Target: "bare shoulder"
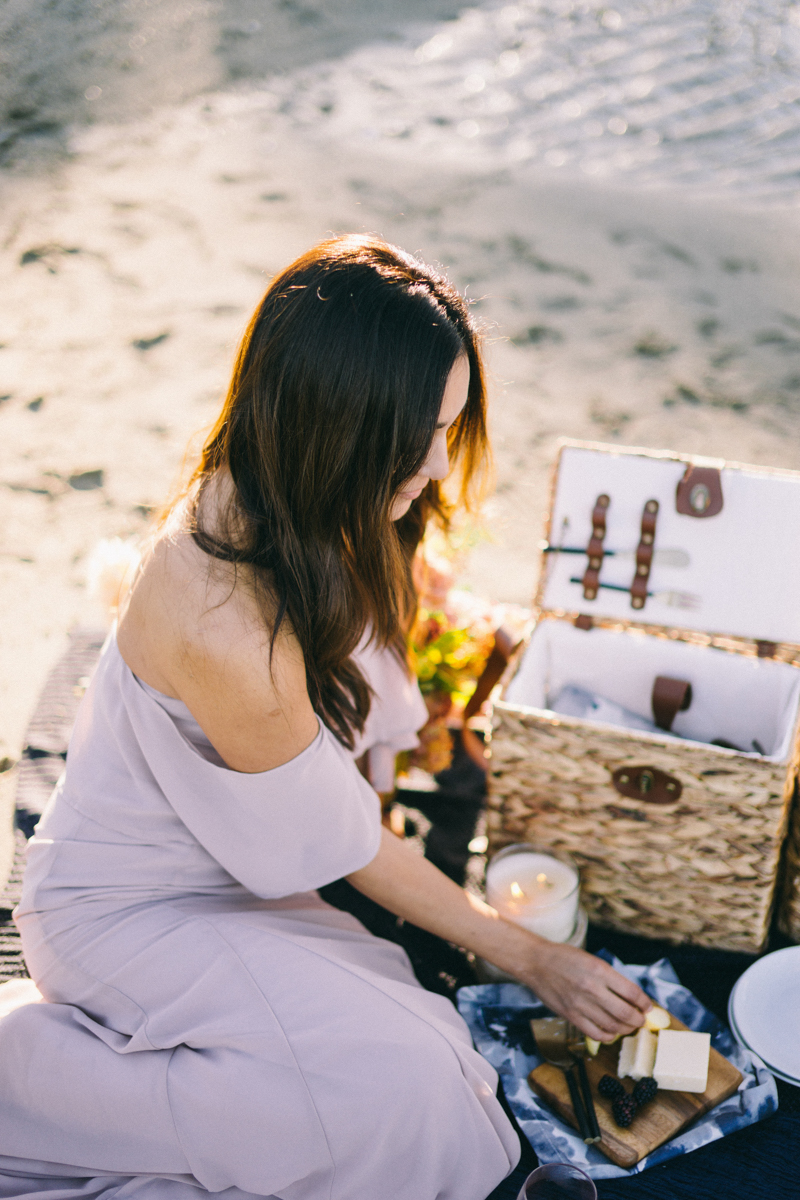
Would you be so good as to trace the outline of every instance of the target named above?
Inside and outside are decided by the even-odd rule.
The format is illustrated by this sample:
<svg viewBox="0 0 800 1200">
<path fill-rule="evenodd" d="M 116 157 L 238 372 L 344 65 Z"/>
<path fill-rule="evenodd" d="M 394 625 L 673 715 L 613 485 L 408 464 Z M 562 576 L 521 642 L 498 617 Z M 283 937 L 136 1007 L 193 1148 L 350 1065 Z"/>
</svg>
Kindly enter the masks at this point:
<svg viewBox="0 0 800 1200">
<path fill-rule="evenodd" d="M 269 606 L 268 597 L 258 596 L 250 570 L 208 557 L 196 544 L 178 512 L 154 540 L 121 617 L 117 638 L 120 651 L 133 672 L 151 686 L 185 703 L 226 763 L 233 769 L 248 772 L 266 771 L 296 756 L 315 738 L 319 726 L 307 695 L 304 656 L 290 629 L 282 626 L 270 657 Z"/>
</svg>

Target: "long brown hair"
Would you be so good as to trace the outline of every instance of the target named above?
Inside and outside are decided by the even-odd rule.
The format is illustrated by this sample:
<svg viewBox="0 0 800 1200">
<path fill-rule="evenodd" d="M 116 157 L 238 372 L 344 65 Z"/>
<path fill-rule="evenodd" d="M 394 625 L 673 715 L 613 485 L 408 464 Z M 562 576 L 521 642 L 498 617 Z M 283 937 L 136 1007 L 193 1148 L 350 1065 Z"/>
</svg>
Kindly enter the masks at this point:
<svg viewBox="0 0 800 1200">
<path fill-rule="evenodd" d="M 460 500 L 468 501 L 488 461 L 484 376 L 476 333 L 464 300 L 442 275 L 404 252 L 373 237 L 349 235 L 323 242 L 296 260 L 272 281 L 242 340 L 224 408 L 205 445 L 196 473 L 193 537 L 203 551 L 236 564 L 250 564 L 261 611 L 273 645 L 282 622 L 287 619 L 304 655 L 308 690 L 313 707 L 342 743 L 351 749 L 369 711 L 369 688 L 351 656 L 368 626 L 378 645 L 400 647 L 417 607 L 410 563 L 432 513 L 446 524 L 449 509 L 438 483 L 432 480 L 400 521 L 391 521 L 391 504 L 401 486 L 420 471 L 430 449 L 449 372 L 460 355 L 466 353 L 471 371 L 467 403 L 448 435 L 451 461 L 460 473 Z M 226 466 L 233 481 L 232 497 L 210 531 L 203 524 L 198 501 L 208 480 Z"/>
</svg>

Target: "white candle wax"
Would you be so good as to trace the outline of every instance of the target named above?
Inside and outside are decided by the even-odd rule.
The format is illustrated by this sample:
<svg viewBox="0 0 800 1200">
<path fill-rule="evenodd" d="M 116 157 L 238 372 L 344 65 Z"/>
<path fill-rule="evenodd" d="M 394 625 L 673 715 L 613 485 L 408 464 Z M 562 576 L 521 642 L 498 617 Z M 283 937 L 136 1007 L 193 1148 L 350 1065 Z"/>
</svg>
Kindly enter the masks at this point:
<svg viewBox="0 0 800 1200">
<path fill-rule="evenodd" d="M 579 895 L 577 871 L 567 863 L 533 850 L 522 849 L 513 853 L 501 854 L 488 864 L 486 876 L 486 901 L 503 916 L 553 942 L 565 942 L 570 938 L 576 926 Z"/>
</svg>

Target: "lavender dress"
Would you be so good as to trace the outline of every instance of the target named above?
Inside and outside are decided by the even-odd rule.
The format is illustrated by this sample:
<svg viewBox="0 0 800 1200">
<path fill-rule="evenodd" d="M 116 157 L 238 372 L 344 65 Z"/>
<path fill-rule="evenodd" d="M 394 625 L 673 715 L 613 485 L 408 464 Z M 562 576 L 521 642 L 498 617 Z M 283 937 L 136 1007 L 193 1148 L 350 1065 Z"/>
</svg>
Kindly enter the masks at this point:
<svg viewBox="0 0 800 1200">
<path fill-rule="evenodd" d="M 401 948 L 368 934 L 356 920 L 322 903 L 314 889 L 369 863 L 378 849 L 380 827 L 378 797 L 324 726 L 308 749 L 283 766 L 258 775 L 226 769 L 185 706 L 147 687 L 130 672 L 111 636 L 81 708 L 69 751 L 68 766 L 30 845 L 24 892 L 17 917 L 31 974 L 46 1002 L 24 1004 L 0 1019 L 0 1198 L 197 1200 L 205 1194 L 311 1200 L 482 1200 L 517 1162 L 519 1144 L 495 1097 L 496 1073 L 474 1050 L 466 1027 L 448 1001 L 419 987 Z M 376 745 L 409 745 L 424 716 L 419 694 L 389 655 L 361 653 L 362 665 L 380 697 L 355 754 Z"/>
</svg>

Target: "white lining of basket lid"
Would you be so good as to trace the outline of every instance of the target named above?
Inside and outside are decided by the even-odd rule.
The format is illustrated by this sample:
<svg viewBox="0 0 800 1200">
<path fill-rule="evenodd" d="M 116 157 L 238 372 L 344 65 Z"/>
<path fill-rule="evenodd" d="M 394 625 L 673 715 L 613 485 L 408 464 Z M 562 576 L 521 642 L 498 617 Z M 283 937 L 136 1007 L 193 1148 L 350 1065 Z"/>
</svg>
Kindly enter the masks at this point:
<svg viewBox="0 0 800 1200">
<path fill-rule="evenodd" d="M 659 500 L 655 547 L 684 549 L 691 557 L 690 567 L 680 568 L 653 563 L 649 590 L 690 592 L 700 598 L 697 609 L 681 609 L 649 597 L 643 610 L 632 609 L 628 593 L 600 589 L 595 601 L 584 600 L 582 586 L 568 582 L 583 575 L 587 559 L 578 555 L 543 554 L 544 587 L 539 590 L 542 607 L 672 627 L 797 645 L 800 637 L 800 472 L 776 471 L 706 459 L 673 456 L 634 448 L 564 444 L 560 453 L 549 536 L 552 545 L 560 544 L 564 516 L 570 524 L 563 532 L 563 545 L 586 547 L 591 535 L 591 515 L 598 494 L 610 495 L 605 548 L 634 551 L 639 541 L 642 510 L 647 499 Z M 700 519 L 676 513 L 676 487 L 689 462 L 720 466 L 724 507 L 717 516 Z M 634 572 L 634 562 L 608 558 L 603 561 L 600 581 L 630 587 Z"/>
<path fill-rule="evenodd" d="M 800 696 L 800 671 L 787 663 L 738 655 L 683 641 L 650 636 L 638 629 L 614 630 L 598 628 L 586 632 L 565 621 L 545 620 L 538 623 L 503 697 L 506 705 L 549 712 L 547 705 L 564 685 L 573 684 L 612 701 L 637 714 L 652 719 L 651 696 L 655 677 L 661 674 L 690 681 L 694 697 L 688 711 L 677 713 L 671 730 L 683 739 L 706 744 L 713 738 L 722 738 L 751 753 L 753 738 L 763 746 L 770 761 L 786 762 L 791 755 Z"/>
</svg>

